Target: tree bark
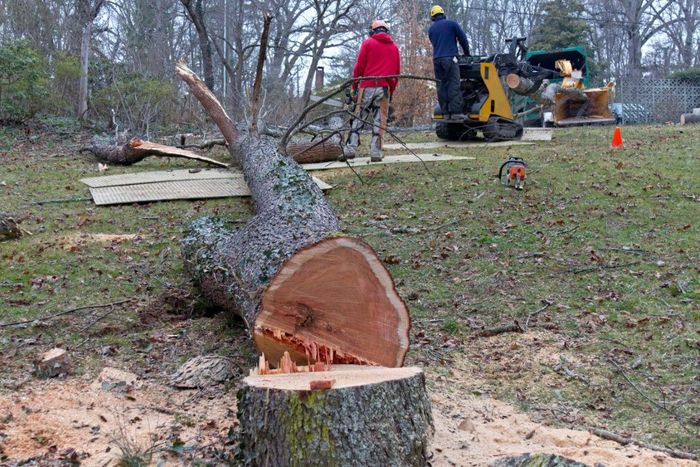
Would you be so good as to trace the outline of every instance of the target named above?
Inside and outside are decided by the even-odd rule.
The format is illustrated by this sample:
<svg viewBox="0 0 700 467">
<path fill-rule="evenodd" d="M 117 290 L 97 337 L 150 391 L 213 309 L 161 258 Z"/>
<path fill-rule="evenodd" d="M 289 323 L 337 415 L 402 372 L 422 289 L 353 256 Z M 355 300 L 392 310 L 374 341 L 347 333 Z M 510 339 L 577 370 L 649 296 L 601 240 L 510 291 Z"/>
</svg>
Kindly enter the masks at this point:
<svg viewBox="0 0 700 467">
<path fill-rule="evenodd" d="M 129 142 L 122 146 L 94 146 L 84 149 L 90 152 L 99 160 L 116 165 L 122 165 L 126 166 L 134 164 L 150 156 L 170 157 L 191 159 L 226 168 L 230 165 L 198 155 L 190 151 L 133 138 Z"/>
<path fill-rule="evenodd" d="M 428 466 L 429 443 L 433 431 L 431 410 L 423 374 L 419 368 L 401 368 L 395 369 L 347 365 L 339 365 L 323 372 L 249 376 L 243 380 L 243 387 L 239 393 L 238 414 L 241 430 L 241 450 L 243 466 L 300 466 Z M 329 387 L 327 390 L 311 390 L 310 387 Z"/>
<path fill-rule="evenodd" d="M 397 293 L 392 278 L 371 247 L 358 239 L 337 236 L 341 228 L 339 221 L 323 194 L 301 166 L 277 151 L 277 142 L 269 137 L 239 136 L 215 97 L 206 92 L 202 82 L 182 63 L 178 63 L 177 73 L 189 86 L 221 130 L 240 162 L 245 179 L 250 189 L 256 216 L 241 229 L 234 232 L 224 229 L 223 223 L 206 218 L 194 222 L 182 242 L 185 267 L 205 296 L 218 306 L 242 317 L 258 347 L 271 360 L 278 361 L 287 350 L 296 362 L 361 363 L 389 366 L 401 366 L 408 348 L 410 321 L 406 306 Z"/>
</svg>

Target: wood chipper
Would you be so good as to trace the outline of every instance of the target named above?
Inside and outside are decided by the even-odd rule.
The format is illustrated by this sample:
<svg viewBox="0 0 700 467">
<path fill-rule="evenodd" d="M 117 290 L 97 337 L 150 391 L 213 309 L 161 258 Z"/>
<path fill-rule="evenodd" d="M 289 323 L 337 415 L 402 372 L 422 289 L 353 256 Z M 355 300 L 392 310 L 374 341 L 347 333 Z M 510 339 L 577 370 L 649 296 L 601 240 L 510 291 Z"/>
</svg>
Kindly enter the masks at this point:
<svg viewBox="0 0 700 467">
<path fill-rule="evenodd" d="M 525 125 L 541 125 L 544 113 L 551 112 L 551 123 L 555 126 L 561 127 L 583 125 L 600 125 L 615 124 L 616 118 L 610 109 L 611 94 L 615 83 L 599 88 L 588 88 L 588 68 L 585 50 L 581 47 L 572 47 L 553 51 L 532 51 L 527 54 L 526 61 L 534 66 L 558 70 L 560 77 L 551 78 L 542 84 L 538 92 L 513 98 L 513 107 L 517 115 L 522 115 Z M 523 94 L 518 91 L 531 83 L 519 83 L 514 78 L 508 81 L 509 87 L 517 94 Z M 532 112 L 540 109 L 545 112 Z"/>
</svg>

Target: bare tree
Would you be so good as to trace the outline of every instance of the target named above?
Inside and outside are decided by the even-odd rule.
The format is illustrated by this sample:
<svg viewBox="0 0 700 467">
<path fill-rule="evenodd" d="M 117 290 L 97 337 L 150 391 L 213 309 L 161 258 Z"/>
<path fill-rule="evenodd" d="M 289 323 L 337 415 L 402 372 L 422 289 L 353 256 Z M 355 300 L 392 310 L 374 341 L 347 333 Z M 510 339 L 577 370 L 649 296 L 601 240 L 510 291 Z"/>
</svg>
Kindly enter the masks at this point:
<svg viewBox="0 0 700 467">
<path fill-rule="evenodd" d="M 88 72 L 90 52 L 90 42 L 92 37 L 93 25 L 94 21 L 105 3 L 105 0 L 77 0 L 76 8 L 82 20 L 83 26 L 81 41 L 79 90 L 78 113 L 78 118 L 83 119 L 86 117 L 88 106 L 87 100 L 88 96 Z"/>
<path fill-rule="evenodd" d="M 180 0 L 187 12 L 189 18 L 194 26 L 197 33 L 201 58 L 202 68 L 205 82 L 208 88 L 214 90 L 214 75 L 212 59 L 212 50 L 204 17 L 205 13 L 203 5 L 203 0 Z"/>
<path fill-rule="evenodd" d="M 700 24 L 700 0 L 677 0 L 671 4 L 666 11 L 656 13 L 662 18 L 663 32 L 670 41 L 678 55 L 678 59 L 675 64 L 677 68 L 683 69 L 692 67 L 697 65 L 697 38 L 698 28 Z M 671 65 L 671 56 L 667 64 Z"/>
</svg>

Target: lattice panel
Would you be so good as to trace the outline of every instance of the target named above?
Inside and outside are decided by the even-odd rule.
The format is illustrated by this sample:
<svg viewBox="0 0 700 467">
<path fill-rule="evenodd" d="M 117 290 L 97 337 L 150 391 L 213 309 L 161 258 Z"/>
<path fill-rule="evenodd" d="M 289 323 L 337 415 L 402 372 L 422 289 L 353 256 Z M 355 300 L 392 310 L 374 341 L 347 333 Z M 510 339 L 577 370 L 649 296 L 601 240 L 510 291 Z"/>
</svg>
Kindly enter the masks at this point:
<svg viewBox="0 0 700 467">
<path fill-rule="evenodd" d="M 652 79 L 634 80 L 625 78 L 617 81 L 615 101 L 622 104 L 625 123 L 651 123 L 671 121 L 678 123 L 681 113 L 690 113 L 692 109 L 700 107 L 700 85 L 684 80 L 666 79 Z"/>
</svg>

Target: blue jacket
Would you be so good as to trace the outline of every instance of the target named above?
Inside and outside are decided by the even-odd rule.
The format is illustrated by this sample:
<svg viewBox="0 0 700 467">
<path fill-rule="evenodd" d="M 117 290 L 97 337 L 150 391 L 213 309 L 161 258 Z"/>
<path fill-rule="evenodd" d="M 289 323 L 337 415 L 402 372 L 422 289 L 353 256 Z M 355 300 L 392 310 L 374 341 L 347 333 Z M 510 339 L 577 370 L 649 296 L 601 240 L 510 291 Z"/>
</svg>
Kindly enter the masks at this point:
<svg viewBox="0 0 700 467">
<path fill-rule="evenodd" d="M 456 22 L 443 17 L 435 20 L 429 29 L 428 34 L 433 47 L 433 58 L 450 57 L 458 56 L 457 40 L 461 46 L 465 55 L 469 55 L 469 47 L 466 35 L 460 25 Z"/>
</svg>

